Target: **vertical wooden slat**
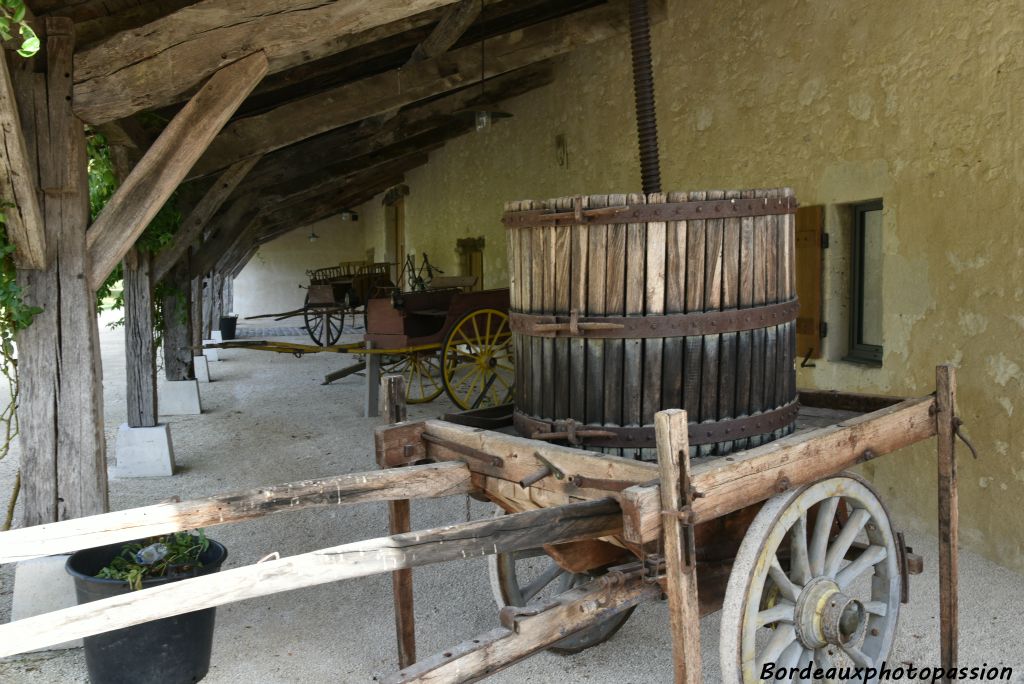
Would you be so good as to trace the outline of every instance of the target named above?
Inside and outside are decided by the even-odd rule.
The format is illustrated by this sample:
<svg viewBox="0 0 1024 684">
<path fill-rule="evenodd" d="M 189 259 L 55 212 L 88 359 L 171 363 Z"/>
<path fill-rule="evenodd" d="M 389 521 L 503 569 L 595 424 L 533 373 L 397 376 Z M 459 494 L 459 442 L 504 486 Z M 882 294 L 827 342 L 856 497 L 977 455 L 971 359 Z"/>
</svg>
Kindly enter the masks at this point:
<svg viewBox="0 0 1024 684">
<path fill-rule="evenodd" d="M 780 282 L 779 301 L 789 301 L 795 296 L 795 273 L 794 269 L 795 227 L 794 214 L 786 214 L 778 216 L 779 242 L 780 256 L 778 270 Z M 789 401 L 795 393 L 795 322 L 791 321 L 780 326 L 779 346 L 781 350 L 779 357 L 781 365 L 778 369 L 780 391 L 777 397 L 777 404 L 781 405 Z M 795 195 L 791 188 L 783 188 L 780 195 L 789 199 Z"/>
<path fill-rule="evenodd" d="M 571 232 L 572 276 L 570 287 L 570 309 L 584 316 L 587 310 L 588 264 L 588 225 L 572 225 Z M 587 380 L 586 341 L 580 338 L 570 338 L 570 362 L 571 390 L 569 398 L 570 418 L 582 422 L 586 422 L 586 386 Z M 589 205 L 589 200 L 584 196 L 585 203 Z"/>
<path fill-rule="evenodd" d="M 737 334 L 737 353 L 736 386 L 734 415 L 738 417 L 749 415 L 751 410 L 751 392 L 753 345 L 755 331 L 743 331 Z M 740 220 L 739 277 L 738 308 L 748 308 L 753 305 L 754 289 L 754 266 L 755 234 L 753 217 L 745 217 Z M 733 447 L 737 450 L 745 449 L 749 441 L 745 438 L 734 442 Z M 745 190 L 740 192 L 741 198 L 746 199 L 754 198 L 754 190 Z"/>
<path fill-rule="evenodd" d="M 523 312 L 534 313 L 532 289 L 533 277 L 532 228 L 524 227 L 518 229 L 520 241 L 521 277 L 521 305 Z M 523 379 L 521 393 L 522 399 L 521 410 L 536 416 L 538 408 L 534 402 L 533 363 L 533 339 L 526 337 L 521 337 L 521 353 Z M 524 210 L 529 206 L 533 207 L 533 202 L 523 202 L 519 209 Z"/>
<path fill-rule="evenodd" d="M 687 286 L 687 221 L 671 221 L 666 224 L 666 238 L 665 313 L 681 313 L 685 311 L 685 294 Z M 664 339 L 663 346 L 661 408 L 680 408 L 684 406 L 684 338 L 675 337 Z M 669 202 L 687 202 L 686 192 L 671 192 L 667 198 Z"/>
<path fill-rule="evenodd" d="M 706 252 L 705 239 L 706 228 L 704 220 L 690 220 L 687 225 L 686 313 L 703 311 L 705 281 L 704 277 Z M 693 420 L 699 420 L 701 405 L 701 391 L 703 340 L 698 335 L 685 338 L 684 382 L 684 407 Z M 689 192 L 689 201 L 700 201 L 706 199 L 706 192 Z"/>
<path fill-rule="evenodd" d="M 956 394 L 957 390 L 956 371 L 951 365 L 941 365 L 936 369 L 936 414 L 938 473 L 938 510 L 940 617 L 940 646 L 942 667 L 947 673 L 957 667 L 958 658 L 958 547 L 959 525 L 958 498 L 958 478 L 955 446 Z"/>
<path fill-rule="evenodd" d="M 766 217 L 758 216 L 754 218 L 753 283 L 753 306 L 760 306 L 766 303 L 767 265 L 767 230 Z M 753 330 L 753 342 L 752 349 L 750 414 L 760 412 L 765 409 L 764 392 L 766 336 L 765 328 Z M 759 446 L 762 442 L 761 436 L 754 436 L 749 439 L 749 446 Z M 763 198 L 767 196 L 767 190 L 759 189 L 755 191 L 755 198 Z"/>
<path fill-rule="evenodd" d="M 589 225 L 588 236 L 588 283 L 586 316 L 601 316 L 605 314 L 606 296 L 605 270 L 606 266 L 608 225 Z M 603 424 L 605 383 L 603 376 L 605 341 L 600 339 L 587 339 L 586 344 L 586 423 Z M 602 208 L 608 206 L 609 200 L 607 195 L 590 195 L 590 208 Z"/>
<path fill-rule="evenodd" d="M 686 510 L 690 502 L 690 466 L 687 413 L 677 408 L 658 412 L 655 416 L 665 554 L 670 625 L 672 637 L 674 680 L 676 684 L 701 684 L 700 614 L 697 589 L 696 556 L 693 525 L 683 525 L 677 514 Z"/>
<path fill-rule="evenodd" d="M 554 307 L 556 315 L 565 316 L 570 312 L 570 293 L 572 273 L 572 227 L 561 226 L 556 228 L 554 253 L 556 266 Z M 562 338 L 554 340 L 555 348 L 555 365 L 554 378 L 556 388 L 570 388 L 570 340 Z M 554 393 L 555 408 L 554 413 L 556 417 L 565 417 L 570 415 L 569 402 L 569 392 L 564 389 L 560 389 Z"/>
<path fill-rule="evenodd" d="M 778 219 L 776 215 L 766 217 L 765 225 L 765 244 L 766 250 L 764 254 L 765 272 L 765 303 L 774 303 L 778 301 L 778 275 L 777 271 L 778 261 Z M 770 410 L 777 406 L 776 399 L 777 379 L 776 370 L 777 364 L 778 326 L 768 326 L 765 331 L 766 344 L 764 354 L 765 367 L 764 394 L 763 409 Z M 768 198 L 774 198 L 778 196 L 778 190 L 772 189 L 767 192 Z"/>
<path fill-rule="evenodd" d="M 556 295 L 555 286 L 556 273 L 555 230 L 554 226 L 544 226 L 536 229 L 535 237 L 539 237 L 541 244 L 541 254 L 540 259 L 542 268 L 541 305 L 543 313 L 550 314 L 554 312 Z M 545 338 L 541 340 L 542 359 L 541 367 L 543 376 L 549 383 L 555 376 L 555 340 L 551 338 Z M 542 415 L 548 418 L 555 418 L 555 392 L 547 391 L 541 394 Z"/>
<path fill-rule="evenodd" d="M 396 635 L 400 668 L 408 667 L 416 661 L 416 648 L 413 579 L 411 567 L 392 571 L 392 580 Z M 387 375 L 380 378 L 381 392 L 381 412 L 386 422 L 390 424 L 404 422 L 407 416 L 405 379 L 400 375 Z M 389 516 L 389 534 L 394 535 L 411 531 L 410 501 L 406 498 L 388 502 Z"/>
<path fill-rule="evenodd" d="M 649 222 L 647 226 L 646 249 L 645 306 L 647 315 L 656 315 L 664 313 L 665 303 L 666 226 L 665 222 Z M 642 419 L 645 424 L 652 424 L 655 413 L 660 410 L 663 352 L 663 341 L 659 339 L 645 339 L 644 344 L 644 364 L 642 392 Z M 648 204 L 665 203 L 666 196 L 662 193 L 650 193 L 647 198 Z"/>
<path fill-rule="evenodd" d="M 722 248 L 724 221 L 721 217 L 705 221 L 704 305 L 703 311 L 712 311 L 720 309 L 723 259 Z M 702 342 L 701 402 L 699 422 L 714 421 L 718 419 L 718 399 L 720 334 L 704 334 Z M 722 200 L 725 195 L 724 191 L 715 190 L 707 192 L 707 200 Z M 698 452 L 702 455 L 711 455 L 714 445 L 702 445 Z"/>
<path fill-rule="evenodd" d="M 625 311 L 627 315 L 643 315 L 645 307 L 646 235 L 646 223 L 629 223 L 627 227 L 627 258 Z M 624 340 L 623 399 L 623 425 L 641 426 L 642 414 L 643 340 L 637 339 Z M 627 198 L 628 204 L 646 204 L 646 197 L 640 193 L 632 193 Z"/>
<path fill-rule="evenodd" d="M 723 228 L 721 306 L 723 310 L 736 309 L 739 301 L 740 241 L 741 218 L 725 218 Z M 738 333 L 726 333 L 721 335 L 719 369 L 718 414 L 720 418 L 736 417 L 737 354 Z M 719 445 L 718 453 L 725 454 L 731 452 L 734 445 L 730 440 Z M 725 195 L 726 199 L 739 199 L 740 191 L 727 191 Z"/>
<path fill-rule="evenodd" d="M 605 293 L 605 315 L 620 316 L 625 314 L 625 280 L 626 260 L 627 224 L 620 223 L 607 226 L 607 247 Z M 604 399 L 604 424 L 619 426 L 623 425 L 622 387 L 623 377 L 623 340 L 611 339 L 604 342 L 604 384 L 606 388 Z M 608 206 L 621 206 L 626 204 L 626 196 L 617 194 L 608 196 Z"/>
</svg>

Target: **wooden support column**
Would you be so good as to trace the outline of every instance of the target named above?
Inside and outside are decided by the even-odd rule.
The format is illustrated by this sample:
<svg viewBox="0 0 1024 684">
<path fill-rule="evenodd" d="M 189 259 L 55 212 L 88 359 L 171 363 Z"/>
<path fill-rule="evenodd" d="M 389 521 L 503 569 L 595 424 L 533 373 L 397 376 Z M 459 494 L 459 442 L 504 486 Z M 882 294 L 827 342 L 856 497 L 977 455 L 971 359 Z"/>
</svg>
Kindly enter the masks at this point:
<svg viewBox="0 0 1024 684">
<path fill-rule="evenodd" d="M 219 320 L 223 313 L 223 274 L 218 270 L 214 270 L 211 274 L 210 281 L 211 285 L 210 300 L 211 300 L 210 311 L 209 332 L 219 328 Z"/>
<path fill-rule="evenodd" d="M 681 517 L 690 513 L 691 494 L 690 487 L 690 467 L 687 412 L 678 408 L 655 413 L 655 422 L 663 522 L 669 614 L 673 648 L 674 680 L 677 684 L 701 684 L 700 611 L 697 590 L 696 561 L 693 525 L 685 522 Z"/>
<path fill-rule="evenodd" d="M 151 266 L 151 255 L 143 250 L 132 248 L 123 261 L 127 388 L 127 422 L 130 427 L 155 427 L 157 423 L 157 401 L 155 351 L 153 341 L 153 314 Z"/>
<path fill-rule="evenodd" d="M 392 575 L 394 608 L 399 667 L 404 668 L 416 662 L 416 650 L 413 581 L 411 568 L 395 570 Z M 405 400 L 405 379 L 399 375 L 388 375 L 381 378 L 381 410 L 387 423 L 392 424 L 403 422 L 407 419 L 407 408 Z M 388 501 L 389 515 L 389 532 L 393 535 L 411 531 L 410 503 L 408 499 Z M 386 467 L 385 463 L 377 463 L 381 468 Z"/>
<path fill-rule="evenodd" d="M 191 343 L 194 348 L 201 347 L 204 339 L 203 318 L 203 309 L 205 297 L 204 288 L 205 280 L 203 276 L 192 276 L 190 282 L 190 329 Z M 193 263 L 195 259 L 195 248 L 190 251 L 188 263 Z"/>
<path fill-rule="evenodd" d="M 46 74 L 19 71 L 14 80 L 23 123 L 31 120 L 32 143 L 26 146 L 35 161 L 41 193 L 47 269 L 19 272 L 19 281 L 26 291 L 26 303 L 44 309 L 31 326 L 18 335 L 21 396 L 18 410 L 21 430 L 24 524 L 32 525 L 105 512 L 108 506 L 101 375 L 95 295 L 87 280 L 86 231 L 89 215 L 84 127 L 71 111 L 72 62 L 74 39 L 71 21 L 63 18 L 46 19 Z"/>
<path fill-rule="evenodd" d="M 195 379 L 191 343 L 190 305 L 191 283 L 188 260 L 183 260 L 170 270 L 165 282 L 169 287 L 161 302 L 165 329 L 163 337 L 165 378 L 170 381 Z"/>
<path fill-rule="evenodd" d="M 946 673 L 957 667 L 958 657 L 958 536 L 959 519 L 958 504 L 958 480 L 955 445 L 957 423 L 956 410 L 956 369 L 950 365 L 941 365 L 936 369 L 936 421 L 938 464 L 938 518 L 940 609 L 940 638 L 941 664 Z"/>
</svg>

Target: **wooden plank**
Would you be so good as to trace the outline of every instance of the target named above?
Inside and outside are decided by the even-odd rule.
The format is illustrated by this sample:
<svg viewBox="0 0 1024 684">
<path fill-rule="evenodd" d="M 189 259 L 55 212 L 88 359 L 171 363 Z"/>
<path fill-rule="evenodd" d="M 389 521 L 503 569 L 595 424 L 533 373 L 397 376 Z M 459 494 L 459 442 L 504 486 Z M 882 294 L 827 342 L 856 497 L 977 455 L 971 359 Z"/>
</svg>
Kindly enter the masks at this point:
<svg viewBox="0 0 1024 684">
<path fill-rule="evenodd" d="M 812 407 L 825 408 L 863 413 L 875 411 L 904 401 L 907 397 L 897 397 L 881 395 L 839 392 L 835 390 L 800 389 L 799 394 L 799 401 L 803 407 Z"/>
<path fill-rule="evenodd" d="M 701 312 L 704 306 L 706 248 L 706 220 L 687 221 L 687 260 L 685 302 L 686 312 Z M 684 382 L 684 403 L 682 407 L 697 421 L 701 413 L 703 341 L 700 336 L 685 337 Z M 707 198 L 707 192 L 689 192 L 689 201 L 701 201 Z"/>
<path fill-rule="evenodd" d="M 6 54 L 0 54 L 0 152 L 0 201 L 10 204 L 2 210 L 6 219 L 5 228 L 8 239 L 15 248 L 13 257 L 16 267 L 24 269 L 44 269 L 47 265 L 47 258 L 42 207 L 37 186 L 37 172 L 25 138 L 14 90 L 7 64 Z"/>
<path fill-rule="evenodd" d="M 542 284 L 541 288 L 543 313 L 551 314 L 554 310 L 556 303 L 556 284 L 558 268 L 556 258 L 556 229 L 552 226 L 536 228 L 535 237 L 540 237 L 541 249 L 540 259 L 542 271 Z M 542 376 L 549 380 L 555 376 L 555 350 L 556 344 L 554 339 L 547 338 L 541 340 L 542 356 L 541 360 Z M 542 415 L 549 418 L 555 418 L 555 396 L 557 392 L 549 390 L 543 393 L 541 402 L 542 408 Z"/>
<path fill-rule="evenodd" d="M 416 644 L 413 581 L 412 570 L 407 568 L 392 571 L 392 588 L 395 625 L 399 667 L 407 667 L 416 661 Z M 405 378 L 400 375 L 386 375 L 381 378 L 381 413 L 388 425 L 404 422 L 407 418 L 406 393 Z M 411 512 L 409 499 L 399 499 L 388 502 L 389 533 L 393 535 L 411 532 Z"/>
<path fill-rule="evenodd" d="M 544 309 L 545 294 L 544 289 L 545 252 L 544 231 L 542 227 L 530 227 L 531 250 L 530 273 L 531 311 L 536 314 L 542 313 Z M 545 386 L 547 379 L 544 372 L 543 340 L 534 336 L 530 341 L 530 351 L 531 407 L 536 415 L 544 416 L 545 396 Z"/>
<path fill-rule="evenodd" d="M 172 120 L 111 198 L 88 231 L 87 242 L 91 264 L 89 281 L 94 290 L 98 288 L 149 223 L 241 103 L 267 71 L 267 58 L 261 51 L 242 58 L 217 72 Z"/>
<path fill-rule="evenodd" d="M 126 393 L 127 423 L 130 427 L 155 427 L 157 423 L 156 361 L 154 339 L 151 264 L 151 254 L 133 247 L 127 254 L 123 263 L 124 317 L 127 391 Z"/>
<path fill-rule="evenodd" d="M 175 503 L 164 503 L 0 532 L 0 563 L 8 563 L 192 529 L 253 520 L 264 516 L 309 509 L 349 506 L 365 503 L 414 498 L 433 498 L 466 493 L 472 489 L 469 470 L 459 463 L 440 463 L 354 473 L 224 493 L 205 498 Z"/>
<path fill-rule="evenodd" d="M 666 227 L 666 222 L 648 222 L 646 228 L 645 306 L 647 315 L 657 315 L 665 312 Z M 660 409 L 661 396 L 663 343 L 661 339 L 652 338 L 644 340 L 644 359 L 641 414 L 644 425 L 653 424 L 655 412 Z M 648 195 L 648 204 L 665 203 L 666 196 L 662 193 L 652 193 Z"/>
<path fill-rule="evenodd" d="M 489 676 L 575 633 L 593 626 L 641 603 L 660 599 L 660 588 L 637 578 L 631 578 L 621 586 L 607 586 L 599 579 L 569 590 L 540 605 L 523 608 L 510 607 L 503 610 L 502 621 L 506 626 L 495 629 L 424 659 L 415 665 L 382 680 L 385 684 L 405 684 L 435 682 L 471 682 Z"/>
<path fill-rule="evenodd" d="M 378 74 L 281 105 L 267 112 L 234 121 L 211 146 L 207 154 L 219 164 L 229 164 L 251 155 L 278 149 L 380 113 L 452 91 L 478 81 L 481 77 L 480 45 L 470 45 L 403 68 Z M 563 17 L 491 38 L 486 41 L 483 77 L 487 79 L 570 52 L 579 47 L 601 41 L 624 32 L 627 27 L 624 3 L 604 4 Z M 303 126 L 296 126 L 295 121 L 303 121 Z"/>
<path fill-rule="evenodd" d="M 908 400 L 870 414 L 865 414 L 835 425 L 790 435 L 764 445 L 718 459 L 698 463 L 693 467 L 692 486 L 698 494 L 691 505 L 694 524 L 710 521 L 769 498 L 785 486 L 790 488 L 809 483 L 864 462 L 866 452 L 878 457 L 936 435 L 935 419 L 930 413 L 936 401 L 931 396 Z M 659 517 L 660 496 L 656 485 L 624 491 L 622 497 L 632 519 L 623 526 L 640 535 L 643 542 L 656 540 L 661 529 Z"/>
<path fill-rule="evenodd" d="M 703 311 L 721 310 L 723 257 L 724 219 L 716 218 L 705 221 L 705 248 L 703 302 Z M 700 408 L 699 423 L 718 420 L 719 374 L 721 335 L 715 334 L 704 334 L 702 342 Z M 725 198 L 724 191 L 715 190 L 706 192 L 707 200 L 720 200 Z M 701 445 L 697 450 L 700 455 L 709 455 L 715 452 L 715 445 Z"/>
<path fill-rule="evenodd" d="M 666 240 L 665 313 L 685 313 L 687 281 L 687 221 L 673 221 L 666 224 Z M 684 373 L 685 339 L 680 337 L 664 339 L 663 346 L 661 397 L 661 408 L 681 408 L 684 404 Z M 688 197 L 686 192 L 673 192 L 668 195 L 668 202 L 686 202 Z"/>
<path fill-rule="evenodd" d="M 737 334 L 737 361 L 734 415 L 738 417 L 750 415 L 751 404 L 752 364 L 754 331 L 743 331 Z M 753 307 L 754 273 L 754 217 L 741 218 L 740 225 L 739 281 L 738 302 L 739 309 Z M 749 439 L 734 440 L 733 446 L 734 450 L 741 450 L 747 447 Z M 740 196 L 744 199 L 752 199 L 755 195 L 754 190 L 742 190 Z"/>
<path fill-rule="evenodd" d="M 621 530 L 621 512 L 616 502 L 605 499 L 505 516 L 357 542 L 162 585 L 0 625 L 0 657 L 184 613 L 294 589 L 424 565 L 534 548 L 539 544 L 556 543 L 612 535 Z"/>
<path fill-rule="evenodd" d="M 956 370 L 952 365 L 940 365 L 936 370 L 935 428 L 937 435 L 938 479 L 938 513 L 941 665 L 946 672 L 954 671 L 958 662 L 958 592 L 959 570 L 958 540 L 959 534 L 958 479 L 955 449 L 957 377 Z"/>
<path fill-rule="evenodd" d="M 612 224 L 607 227 L 605 299 L 605 314 L 618 316 L 625 315 L 626 281 L 626 256 L 628 224 Z M 624 424 L 623 391 L 624 340 L 604 340 L 604 412 L 603 424 L 620 426 Z M 623 194 L 608 195 L 608 206 L 625 206 L 628 198 Z"/>
<path fill-rule="evenodd" d="M 765 268 L 765 302 L 770 304 L 779 301 L 778 251 L 779 247 L 779 223 L 777 214 L 765 217 L 765 238 L 766 250 L 764 254 Z M 766 343 L 765 350 L 764 410 L 769 410 L 779 406 L 778 396 L 778 354 L 780 330 L 778 325 L 765 328 Z M 770 198 L 776 198 L 781 193 L 776 189 L 769 189 L 766 194 Z"/>
<path fill-rule="evenodd" d="M 585 312 L 586 316 L 601 316 L 605 314 L 606 304 L 606 282 L 608 225 L 591 225 L 586 227 L 588 243 L 587 282 L 587 304 Z M 599 425 L 604 423 L 604 412 L 606 385 L 608 385 L 604 376 L 605 365 L 604 361 L 605 341 L 598 339 L 587 339 L 586 344 L 586 372 L 585 385 L 586 403 L 585 418 L 587 423 Z M 589 195 L 589 208 L 601 208 L 609 206 L 609 195 Z M 563 210 L 569 207 L 557 208 Z M 584 315 L 582 309 L 579 314 Z"/>
<path fill-rule="evenodd" d="M 737 309 L 739 301 L 740 273 L 740 248 L 741 218 L 725 218 L 723 225 L 721 296 L 721 309 L 726 310 Z M 720 336 L 718 406 L 718 414 L 720 418 L 736 417 L 736 401 L 738 333 L 725 333 Z M 733 451 L 733 442 L 727 441 L 720 444 L 717 453 L 724 455 Z M 739 199 L 742 194 L 738 191 L 726 191 L 725 199 Z"/>
<path fill-rule="evenodd" d="M 554 262 L 556 266 L 555 276 L 554 313 L 561 316 L 569 316 L 572 269 L 572 226 L 560 226 L 555 228 Z M 554 417 L 570 417 L 570 390 L 571 385 L 570 350 L 571 342 L 566 339 L 555 339 L 554 377 Z"/>
<path fill-rule="evenodd" d="M 627 261 L 625 291 L 625 314 L 630 315 L 643 315 L 645 306 L 646 223 L 629 223 L 627 227 L 627 243 L 626 247 Z M 643 339 L 624 340 L 623 383 L 623 425 L 640 426 L 642 417 Z M 627 196 L 627 205 L 646 204 L 646 196 L 641 193 L 632 193 Z"/>
<path fill-rule="evenodd" d="M 571 261 L 570 310 L 575 310 L 581 315 L 586 315 L 588 303 L 589 263 L 589 251 L 588 226 L 574 224 L 571 228 Z M 587 340 L 575 337 L 570 339 L 570 377 L 572 390 L 569 397 L 569 418 L 581 423 L 586 423 L 587 407 L 586 395 L 587 371 Z M 589 208 L 590 201 L 588 196 L 583 196 L 584 207 Z"/>
<path fill-rule="evenodd" d="M 693 524 L 686 524 L 675 514 L 687 511 L 690 504 L 690 465 L 687 412 L 680 409 L 670 409 L 656 413 L 655 421 L 660 479 L 660 495 L 664 520 L 663 530 L 670 626 L 672 637 L 674 680 L 677 684 L 697 684 L 701 683 L 700 620 Z"/>
<path fill-rule="evenodd" d="M 135 29 L 121 33 L 77 55 L 74 94 L 76 114 L 88 123 L 101 123 L 179 101 L 209 76 L 257 47 L 266 53 L 270 74 L 410 27 L 406 23 L 363 36 L 358 34 L 449 4 L 456 0 L 380 0 L 337 3 L 300 2 L 283 8 L 271 0 L 205 0 Z"/>
<path fill-rule="evenodd" d="M 523 312 L 534 313 L 533 296 L 533 233 L 532 228 L 524 228 L 519 230 L 522 277 L 521 291 Z M 516 404 L 529 414 L 535 415 L 539 408 L 534 392 L 532 355 L 534 350 L 532 339 L 524 336 L 521 340 L 521 354 L 517 359 L 517 366 L 522 365 L 523 380 L 520 395 L 522 402 Z M 533 202 L 523 202 L 521 208 L 533 207 Z"/>
<path fill-rule="evenodd" d="M 182 223 L 170 244 L 163 248 L 155 257 L 153 266 L 154 282 L 159 282 L 197 240 L 202 240 L 206 226 L 243 179 L 262 157 L 256 156 L 239 162 L 230 167 L 220 175 L 188 216 Z"/>
<path fill-rule="evenodd" d="M 767 219 L 763 216 L 758 216 L 754 218 L 753 239 L 753 291 L 752 306 L 759 306 L 766 303 L 767 253 Z M 751 367 L 751 394 L 749 410 L 751 414 L 765 410 L 766 403 L 764 398 L 767 334 L 764 328 L 752 330 Z M 760 436 L 749 437 L 748 444 L 751 446 L 761 445 L 762 440 Z M 754 192 L 756 198 L 767 197 L 767 190 L 759 189 Z"/>
</svg>

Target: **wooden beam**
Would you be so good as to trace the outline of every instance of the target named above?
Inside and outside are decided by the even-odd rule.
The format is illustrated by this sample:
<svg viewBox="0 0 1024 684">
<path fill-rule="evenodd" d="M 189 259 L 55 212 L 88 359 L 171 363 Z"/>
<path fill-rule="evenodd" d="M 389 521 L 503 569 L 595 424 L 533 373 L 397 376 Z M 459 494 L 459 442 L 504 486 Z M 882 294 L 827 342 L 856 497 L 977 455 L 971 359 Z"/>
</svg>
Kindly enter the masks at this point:
<svg viewBox="0 0 1024 684">
<path fill-rule="evenodd" d="M 935 419 L 932 413 L 936 400 L 930 396 L 913 399 L 827 427 L 792 435 L 733 455 L 730 460 L 720 459 L 693 465 L 692 485 L 699 495 L 691 505 L 694 524 L 712 520 L 767 499 L 781 491 L 806 484 L 936 435 Z M 659 485 L 650 485 L 623 491 L 623 506 L 629 519 L 624 526 L 628 541 L 636 543 L 656 540 L 661 533 Z"/>
<path fill-rule="evenodd" d="M 331 131 L 266 155 L 246 178 L 239 192 L 282 184 L 295 176 L 297 170 L 311 170 L 337 164 L 340 160 L 366 157 L 384 148 L 401 144 L 410 138 L 444 125 L 456 114 L 474 106 L 489 106 L 553 82 L 553 69 L 550 62 L 543 62 L 502 76 L 491 81 L 483 95 L 476 89 L 466 89 L 405 109 L 383 129 L 373 135 L 368 135 L 356 124 Z M 189 177 L 194 178 L 211 173 L 227 165 L 223 160 L 207 155 L 196 164 Z"/>
<path fill-rule="evenodd" d="M 672 644 L 674 678 L 675 684 L 701 684 L 700 616 L 696 570 L 697 564 L 693 525 L 684 523 L 677 515 L 689 511 L 691 500 L 691 485 L 687 412 L 678 408 L 655 413 L 656 437 L 660 478 L 660 495 L 662 508 L 669 616 Z"/>
<path fill-rule="evenodd" d="M 186 253 L 196 240 L 202 240 L 204 228 L 253 167 L 259 162 L 261 156 L 255 156 L 236 163 L 221 174 L 182 224 L 171 243 L 156 255 L 153 266 L 154 280 L 158 283 L 167 273 Z"/>
<path fill-rule="evenodd" d="M 0 51 L 0 153 L 0 206 L 0 210 L 6 218 L 6 233 L 15 250 L 13 256 L 16 267 L 24 269 L 44 269 L 47 265 L 43 217 L 36 180 L 37 172 L 29 155 L 7 62 L 5 51 Z"/>
<path fill-rule="evenodd" d="M 155 352 L 153 334 L 153 315 L 151 254 L 133 247 L 124 258 L 124 317 L 127 391 L 126 395 L 127 423 L 129 427 L 154 427 L 158 424 Z"/>
<path fill-rule="evenodd" d="M 247 95 L 266 72 L 267 62 L 262 51 L 247 56 L 218 71 L 174 118 L 116 191 L 88 231 L 87 240 L 92 265 L 89 275 L 89 283 L 95 290 L 100 286 L 184 178 L 189 170 Z"/>
<path fill-rule="evenodd" d="M 196 252 L 191 267 L 192 277 L 203 275 L 209 272 L 224 253 L 256 219 L 260 209 L 254 195 L 245 195 L 235 199 L 216 221 L 210 232 L 210 238 L 203 243 Z"/>
<path fill-rule="evenodd" d="M 274 514 L 314 508 L 340 507 L 399 498 L 431 498 L 466 493 L 472 489 L 469 470 L 461 464 L 429 464 L 420 466 L 354 473 L 224 493 L 201 499 L 175 503 L 164 503 L 13 530 L 0 533 L 0 564 L 13 562 L 198 528 L 247 521 Z"/>
<path fill-rule="evenodd" d="M 150 0 L 134 6 L 117 8 L 114 12 L 106 11 L 110 4 L 109 0 L 92 0 L 94 1 L 65 9 L 57 10 L 56 14 L 68 16 L 74 20 L 77 42 L 81 49 L 95 44 L 120 32 L 138 28 L 154 21 L 184 7 L 195 4 L 197 0 Z"/>
<path fill-rule="evenodd" d="M 478 0 L 460 0 L 455 6 L 448 8 L 447 12 L 443 18 L 424 41 L 418 45 L 409 61 L 410 64 L 436 57 L 448 51 L 477 19 L 482 8 L 482 2 Z"/>
<path fill-rule="evenodd" d="M 242 3 L 229 0 L 204 0 L 139 28 L 121 33 L 76 55 L 76 78 L 74 97 L 76 113 L 88 123 L 99 123 L 172 103 L 222 67 L 246 55 L 255 45 L 266 53 L 271 74 L 364 42 L 358 34 L 449 4 L 455 0 L 358 0 L 328 3 L 309 1 L 283 6 L 275 0 L 252 0 Z M 407 26 L 400 25 L 392 29 L 399 32 Z"/>
<path fill-rule="evenodd" d="M 613 500 L 600 500 L 510 515 L 352 543 L 167 584 L 0 625 L 0 657 L 184 613 L 289 590 L 431 564 L 533 548 L 543 543 L 555 543 L 612 535 L 621 530 L 621 510 Z"/>
<path fill-rule="evenodd" d="M 253 154 L 268 152 L 386 111 L 476 83 L 481 77 L 480 49 L 476 46 L 468 46 L 410 66 L 339 86 L 318 94 L 288 103 L 268 112 L 234 121 L 212 144 L 204 157 L 218 160 L 217 164 L 233 163 Z M 490 78 L 573 50 L 624 32 L 627 26 L 625 7 L 621 2 L 614 2 L 487 40 L 484 76 Z M 295 121 L 303 121 L 303 126 L 296 126 Z"/>
<path fill-rule="evenodd" d="M 938 516 L 940 615 L 940 652 L 942 668 L 946 672 L 954 671 L 958 662 L 958 581 L 959 574 L 958 551 L 959 523 L 958 500 L 958 479 L 955 446 L 957 424 L 956 409 L 956 369 L 950 365 L 941 365 L 936 370 L 935 428 L 937 433 L 938 479 Z M 942 681 L 953 681 L 944 677 Z"/>
<path fill-rule="evenodd" d="M 385 684 L 425 684 L 429 682 L 465 682 L 478 681 L 557 643 L 569 636 L 594 626 L 642 603 L 659 601 L 661 588 L 639 577 L 632 577 L 618 587 L 596 578 L 583 586 L 571 589 L 545 602 L 524 608 L 509 607 L 502 610 L 502 626 L 426 658 L 381 681 Z"/>
</svg>

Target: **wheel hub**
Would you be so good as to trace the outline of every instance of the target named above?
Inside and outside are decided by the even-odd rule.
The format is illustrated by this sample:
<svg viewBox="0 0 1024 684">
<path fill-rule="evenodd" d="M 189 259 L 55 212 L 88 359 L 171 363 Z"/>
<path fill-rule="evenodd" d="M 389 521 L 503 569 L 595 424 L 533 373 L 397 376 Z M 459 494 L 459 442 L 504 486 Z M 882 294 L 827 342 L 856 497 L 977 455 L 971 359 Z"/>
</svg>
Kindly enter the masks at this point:
<svg viewBox="0 0 1024 684">
<path fill-rule="evenodd" d="M 795 624 L 797 634 L 801 642 L 808 648 L 817 649 L 830 644 L 841 647 L 851 643 L 857 643 L 866 631 L 868 618 L 863 603 L 844 594 L 833 579 L 825 577 L 819 577 L 808 583 L 799 596 L 796 607 Z"/>
</svg>

